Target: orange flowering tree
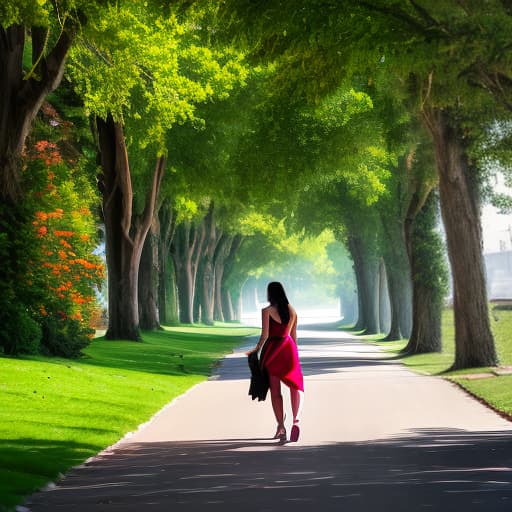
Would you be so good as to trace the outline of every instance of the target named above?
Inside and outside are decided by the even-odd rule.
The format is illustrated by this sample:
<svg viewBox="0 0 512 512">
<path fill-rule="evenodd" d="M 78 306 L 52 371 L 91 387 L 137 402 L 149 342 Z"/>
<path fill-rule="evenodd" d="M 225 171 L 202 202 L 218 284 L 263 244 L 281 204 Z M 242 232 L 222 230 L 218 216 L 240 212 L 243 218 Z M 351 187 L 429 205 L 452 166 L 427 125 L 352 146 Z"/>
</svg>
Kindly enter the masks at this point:
<svg viewBox="0 0 512 512">
<path fill-rule="evenodd" d="M 23 199 L 16 204 L 0 204 L 0 257 L 4 263 L 4 274 L 0 282 L 0 349 L 9 354 L 40 352 L 68 357 L 77 356 L 88 343 L 94 332 L 90 324 L 91 316 L 98 308 L 96 298 L 104 276 L 104 267 L 100 257 L 94 254 L 97 247 L 97 228 L 93 213 L 94 205 L 99 204 L 93 183 L 96 166 L 92 157 L 86 158 L 84 149 L 89 142 L 80 140 L 80 127 L 62 119 L 53 106 L 47 103 L 43 106 L 34 131 L 34 138 L 28 142 L 22 155 L 23 165 L 22 183 L 24 190 Z"/>
<path fill-rule="evenodd" d="M 96 198 L 91 183 L 84 174 L 83 160 L 74 161 L 73 167 L 63 160 L 58 144 L 39 139 L 27 152 L 27 180 L 31 183 L 27 201 L 33 207 L 32 221 L 34 248 L 30 270 L 26 275 L 27 284 L 35 289 L 35 302 L 31 304 L 33 317 L 42 327 L 42 347 L 50 353 L 66 356 L 75 356 L 88 343 L 94 332 L 90 325 L 91 314 L 96 306 L 96 295 L 104 277 L 104 267 L 100 257 L 94 254 L 96 246 L 96 227 L 91 210 Z"/>
</svg>

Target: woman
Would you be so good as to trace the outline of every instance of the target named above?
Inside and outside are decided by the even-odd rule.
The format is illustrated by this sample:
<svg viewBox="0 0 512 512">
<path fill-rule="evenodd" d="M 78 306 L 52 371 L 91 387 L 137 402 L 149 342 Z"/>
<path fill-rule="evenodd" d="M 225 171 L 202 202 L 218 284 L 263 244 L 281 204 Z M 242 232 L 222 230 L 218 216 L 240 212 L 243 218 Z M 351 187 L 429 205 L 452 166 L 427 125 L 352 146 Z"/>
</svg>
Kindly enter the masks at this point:
<svg viewBox="0 0 512 512">
<path fill-rule="evenodd" d="M 281 393 L 281 380 L 290 388 L 290 395 L 293 418 L 293 424 L 290 436 L 290 442 L 296 442 L 299 437 L 299 416 L 304 388 L 302 372 L 298 356 L 296 331 L 297 321 L 297 315 L 294 309 L 289 303 L 282 285 L 278 282 L 270 282 L 267 289 L 267 295 L 270 305 L 262 310 L 262 333 L 254 351 L 261 351 L 260 359 L 261 367 L 268 373 L 272 406 L 277 422 L 277 430 L 274 438 L 286 442 L 286 430 L 284 424 L 283 399 Z"/>
</svg>

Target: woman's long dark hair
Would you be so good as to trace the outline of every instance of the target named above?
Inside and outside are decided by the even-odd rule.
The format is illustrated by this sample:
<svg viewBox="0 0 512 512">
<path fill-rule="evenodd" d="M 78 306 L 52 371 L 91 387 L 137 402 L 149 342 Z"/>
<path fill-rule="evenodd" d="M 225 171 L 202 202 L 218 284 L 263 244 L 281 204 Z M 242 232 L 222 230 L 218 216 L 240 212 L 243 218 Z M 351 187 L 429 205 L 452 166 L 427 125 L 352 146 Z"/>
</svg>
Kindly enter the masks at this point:
<svg viewBox="0 0 512 512">
<path fill-rule="evenodd" d="M 267 291 L 267 297 L 270 304 L 276 307 L 278 311 L 280 317 L 283 324 L 287 324 L 290 319 L 290 314 L 288 306 L 289 304 L 286 294 L 282 285 L 280 282 L 272 282 L 268 284 Z"/>
</svg>

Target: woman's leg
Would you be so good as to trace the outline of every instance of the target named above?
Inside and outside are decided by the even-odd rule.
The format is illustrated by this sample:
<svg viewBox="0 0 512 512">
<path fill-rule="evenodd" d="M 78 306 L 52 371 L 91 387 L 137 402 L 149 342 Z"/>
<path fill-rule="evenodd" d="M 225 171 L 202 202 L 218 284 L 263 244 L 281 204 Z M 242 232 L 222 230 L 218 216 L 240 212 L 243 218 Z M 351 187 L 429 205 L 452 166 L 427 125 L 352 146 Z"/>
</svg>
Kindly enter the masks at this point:
<svg viewBox="0 0 512 512">
<path fill-rule="evenodd" d="M 279 378 L 273 375 L 269 375 L 269 379 L 271 398 L 272 405 L 275 416 L 279 427 L 284 427 L 283 408 L 283 398 L 281 392 L 281 382 Z"/>
<path fill-rule="evenodd" d="M 298 424 L 300 412 L 302 408 L 303 402 L 303 393 L 296 389 L 290 387 L 290 393 L 291 405 L 293 417 L 293 422 Z"/>
<path fill-rule="evenodd" d="M 290 438 L 290 442 L 297 442 L 299 438 L 300 433 L 299 422 L 299 417 L 301 410 L 303 401 L 302 398 L 303 393 L 300 391 L 290 387 L 290 392 L 291 404 L 293 416 L 293 425 L 291 431 Z"/>
</svg>

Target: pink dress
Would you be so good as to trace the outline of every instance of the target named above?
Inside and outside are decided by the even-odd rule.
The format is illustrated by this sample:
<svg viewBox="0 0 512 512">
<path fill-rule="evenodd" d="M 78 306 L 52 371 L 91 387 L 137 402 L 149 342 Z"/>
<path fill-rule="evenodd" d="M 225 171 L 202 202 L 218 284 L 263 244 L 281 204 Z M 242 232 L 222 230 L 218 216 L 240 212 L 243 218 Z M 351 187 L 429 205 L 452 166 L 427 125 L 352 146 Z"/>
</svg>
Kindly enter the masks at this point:
<svg viewBox="0 0 512 512">
<path fill-rule="evenodd" d="M 303 377 L 298 355 L 297 346 L 292 337 L 287 332 L 288 328 L 288 324 L 281 324 L 269 316 L 269 336 L 265 344 L 263 349 L 261 365 L 267 372 L 270 375 L 276 376 L 288 386 L 297 390 L 304 391 Z"/>
</svg>

